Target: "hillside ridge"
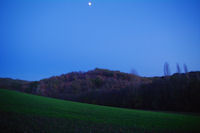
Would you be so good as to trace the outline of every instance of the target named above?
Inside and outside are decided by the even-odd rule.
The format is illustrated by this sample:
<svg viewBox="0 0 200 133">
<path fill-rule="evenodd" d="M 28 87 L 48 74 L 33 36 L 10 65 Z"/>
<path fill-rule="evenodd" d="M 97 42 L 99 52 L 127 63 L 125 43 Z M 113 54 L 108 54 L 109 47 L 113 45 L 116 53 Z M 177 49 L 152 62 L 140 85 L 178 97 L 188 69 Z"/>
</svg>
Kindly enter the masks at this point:
<svg viewBox="0 0 200 133">
<path fill-rule="evenodd" d="M 112 71 L 105 69 L 101 69 L 97 68 L 93 70 L 86 72 L 72 72 L 67 74 L 63 74 L 59 76 L 55 76 L 37 81 L 30 82 L 21 80 L 16 80 L 0 78 L 0 88 L 10 89 L 33 94 L 67 100 L 89 103 L 103 105 L 119 107 L 139 109 L 158 110 L 170 111 L 189 112 L 200 112 L 199 105 L 200 107 L 200 72 L 177 73 L 170 76 L 154 77 L 141 77 L 136 75 L 125 73 L 118 71 Z"/>
</svg>

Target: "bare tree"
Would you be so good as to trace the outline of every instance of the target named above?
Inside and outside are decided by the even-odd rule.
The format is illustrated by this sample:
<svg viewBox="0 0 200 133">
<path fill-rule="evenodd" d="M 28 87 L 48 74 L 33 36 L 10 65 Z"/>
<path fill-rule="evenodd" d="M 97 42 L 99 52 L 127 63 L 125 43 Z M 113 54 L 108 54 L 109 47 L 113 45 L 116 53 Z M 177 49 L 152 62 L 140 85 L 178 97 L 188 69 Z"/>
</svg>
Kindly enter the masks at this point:
<svg viewBox="0 0 200 133">
<path fill-rule="evenodd" d="M 165 76 L 169 76 L 170 75 L 170 71 L 169 64 L 166 62 L 165 61 L 164 68 L 164 74 Z"/>
<path fill-rule="evenodd" d="M 131 74 L 137 76 L 139 76 L 137 71 L 133 68 L 131 70 Z"/>
<path fill-rule="evenodd" d="M 188 69 L 186 64 L 183 65 L 184 68 L 184 72 L 187 73 L 188 73 Z"/>
<path fill-rule="evenodd" d="M 176 65 L 177 69 L 177 73 L 179 73 L 180 75 L 181 71 L 179 64 L 177 63 Z"/>
</svg>

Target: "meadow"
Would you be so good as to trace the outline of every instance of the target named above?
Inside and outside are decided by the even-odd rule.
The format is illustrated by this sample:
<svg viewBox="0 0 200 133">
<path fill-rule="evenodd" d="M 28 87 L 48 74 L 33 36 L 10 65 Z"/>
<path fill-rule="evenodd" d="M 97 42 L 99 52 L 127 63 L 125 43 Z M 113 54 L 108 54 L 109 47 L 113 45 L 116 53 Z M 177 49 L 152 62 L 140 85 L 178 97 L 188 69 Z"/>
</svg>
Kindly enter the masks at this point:
<svg viewBox="0 0 200 133">
<path fill-rule="evenodd" d="M 44 132 L 53 133 L 58 132 L 81 133 L 99 133 L 103 132 L 110 133 L 150 133 L 160 132 L 167 133 L 185 132 L 196 133 L 200 132 L 200 128 L 199 126 L 200 120 L 200 116 L 193 114 L 173 113 L 138 110 L 112 107 L 95 105 L 75 102 L 68 101 L 28 94 L 20 92 L 8 90 L 0 89 L 0 128 L 1 132 Z"/>
</svg>

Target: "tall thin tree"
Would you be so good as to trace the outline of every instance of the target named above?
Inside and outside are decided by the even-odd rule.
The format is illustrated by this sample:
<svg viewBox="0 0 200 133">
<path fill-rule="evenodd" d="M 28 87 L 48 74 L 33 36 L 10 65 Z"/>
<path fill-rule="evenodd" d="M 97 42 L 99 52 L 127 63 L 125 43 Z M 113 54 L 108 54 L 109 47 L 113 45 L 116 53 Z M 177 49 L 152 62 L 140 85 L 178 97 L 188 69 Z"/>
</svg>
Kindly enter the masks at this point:
<svg viewBox="0 0 200 133">
<path fill-rule="evenodd" d="M 166 62 L 165 61 L 164 68 L 164 75 L 166 76 L 170 76 L 170 71 L 169 64 Z"/>
<path fill-rule="evenodd" d="M 188 73 L 188 69 L 186 64 L 183 65 L 184 68 L 184 72 L 187 73 Z"/>
<path fill-rule="evenodd" d="M 177 63 L 176 65 L 177 69 L 177 73 L 179 73 L 180 75 L 181 71 L 179 64 Z"/>
</svg>

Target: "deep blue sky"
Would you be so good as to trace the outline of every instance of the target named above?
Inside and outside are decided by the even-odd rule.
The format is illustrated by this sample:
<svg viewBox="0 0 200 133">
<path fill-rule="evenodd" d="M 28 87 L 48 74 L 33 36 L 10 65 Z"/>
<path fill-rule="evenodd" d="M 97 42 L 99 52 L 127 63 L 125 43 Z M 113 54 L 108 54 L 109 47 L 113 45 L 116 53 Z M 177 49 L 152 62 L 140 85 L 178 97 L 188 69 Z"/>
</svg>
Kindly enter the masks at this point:
<svg viewBox="0 0 200 133">
<path fill-rule="evenodd" d="M 159 76 L 163 75 L 163 65 L 166 60 L 170 65 L 172 73 L 176 71 L 176 63 L 179 63 L 181 66 L 186 63 L 190 71 L 200 70 L 200 2 L 193 0 L 100 0 L 92 0 L 93 5 L 89 8 L 88 4 L 89 0 L 0 0 L 0 77 L 8 77 L 29 80 L 36 80 L 73 71 L 87 71 L 96 68 L 104 68 L 112 70 L 119 70 L 123 72 L 129 72 L 133 68 L 142 76 Z"/>
</svg>

